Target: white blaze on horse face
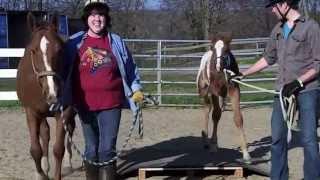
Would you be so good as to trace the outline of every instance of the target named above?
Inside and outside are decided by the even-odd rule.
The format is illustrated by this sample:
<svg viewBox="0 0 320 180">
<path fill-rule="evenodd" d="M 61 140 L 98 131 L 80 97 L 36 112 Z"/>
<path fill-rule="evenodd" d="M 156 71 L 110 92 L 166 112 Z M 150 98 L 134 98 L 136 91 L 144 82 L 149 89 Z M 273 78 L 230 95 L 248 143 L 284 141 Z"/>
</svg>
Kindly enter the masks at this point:
<svg viewBox="0 0 320 180">
<path fill-rule="evenodd" d="M 42 52 L 44 64 L 46 69 L 46 71 L 52 71 L 52 69 L 48 62 L 48 60 L 47 51 L 49 42 L 45 36 L 44 35 L 41 39 L 40 44 L 40 48 Z M 54 87 L 54 83 L 53 76 L 46 76 L 49 90 L 49 96 L 57 97 L 55 96 L 57 96 L 57 94 Z"/>
<path fill-rule="evenodd" d="M 216 50 L 217 60 L 216 68 L 218 72 L 219 70 L 220 72 L 220 66 L 221 60 L 222 50 L 224 46 L 224 42 L 222 40 L 218 40 L 215 44 L 215 46 L 214 46 Z"/>
</svg>

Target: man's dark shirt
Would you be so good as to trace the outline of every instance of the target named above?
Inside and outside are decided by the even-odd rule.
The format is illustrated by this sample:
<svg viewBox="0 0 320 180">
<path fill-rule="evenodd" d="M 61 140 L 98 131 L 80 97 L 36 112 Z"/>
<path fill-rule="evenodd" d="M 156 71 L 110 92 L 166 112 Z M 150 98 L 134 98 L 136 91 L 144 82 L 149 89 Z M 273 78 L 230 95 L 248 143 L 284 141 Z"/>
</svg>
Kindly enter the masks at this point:
<svg viewBox="0 0 320 180">
<path fill-rule="evenodd" d="M 276 90 L 280 90 L 283 85 L 292 81 L 298 78 L 305 73 L 311 69 L 315 69 L 319 74 L 320 64 L 320 31 L 319 24 L 315 21 L 311 19 L 306 19 L 305 17 L 301 17 L 296 20 L 293 28 L 287 39 L 284 38 L 281 22 L 276 25 L 271 33 L 269 41 L 265 50 L 264 57 L 269 65 L 277 63 L 279 67 L 276 84 Z M 319 82 L 315 79 L 305 84 L 305 90 L 315 89 L 319 87 Z"/>
</svg>

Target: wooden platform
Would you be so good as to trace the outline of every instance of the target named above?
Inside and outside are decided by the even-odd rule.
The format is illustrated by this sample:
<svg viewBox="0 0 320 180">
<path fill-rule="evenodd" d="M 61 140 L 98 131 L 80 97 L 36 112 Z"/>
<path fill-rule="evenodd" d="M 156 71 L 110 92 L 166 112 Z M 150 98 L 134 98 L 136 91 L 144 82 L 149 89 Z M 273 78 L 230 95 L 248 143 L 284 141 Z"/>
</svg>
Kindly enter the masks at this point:
<svg viewBox="0 0 320 180">
<path fill-rule="evenodd" d="M 234 177 L 241 178 L 243 177 L 244 171 L 243 167 L 202 167 L 196 168 L 197 167 L 193 168 L 139 168 L 138 173 L 138 180 L 145 180 L 147 177 L 147 172 L 164 172 L 161 174 L 165 175 L 165 172 L 172 171 L 183 171 L 187 174 L 192 176 L 196 171 L 213 171 L 221 173 L 223 171 L 232 171 L 234 176 Z"/>
</svg>

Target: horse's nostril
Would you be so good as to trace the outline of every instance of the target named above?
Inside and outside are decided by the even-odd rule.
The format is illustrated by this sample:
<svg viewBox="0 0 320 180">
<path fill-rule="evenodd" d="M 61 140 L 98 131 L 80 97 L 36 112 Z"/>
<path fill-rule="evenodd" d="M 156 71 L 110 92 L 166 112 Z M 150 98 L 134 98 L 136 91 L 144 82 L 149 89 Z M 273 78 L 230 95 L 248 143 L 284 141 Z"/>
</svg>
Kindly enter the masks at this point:
<svg viewBox="0 0 320 180">
<path fill-rule="evenodd" d="M 56 97 L 57 96 L 48 96 L 47 99 L 48 104 L 51 105 L 57 103 L 58 101 Z"/>
</svg>

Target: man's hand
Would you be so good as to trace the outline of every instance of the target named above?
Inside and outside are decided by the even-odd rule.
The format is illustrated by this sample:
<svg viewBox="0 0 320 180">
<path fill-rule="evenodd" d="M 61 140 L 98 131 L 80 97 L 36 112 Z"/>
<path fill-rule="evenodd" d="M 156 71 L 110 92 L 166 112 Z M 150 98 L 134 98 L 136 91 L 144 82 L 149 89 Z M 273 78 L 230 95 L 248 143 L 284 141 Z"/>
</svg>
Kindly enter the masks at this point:
<svg viewBox="0 0 320 180">
<path fill-rule="evenodd" d="M 291 82 L 284 85 L 282 91 L 282 95 L 285 97 L 289 97 L 293 94 L 295 94 L 302 90 L 304 86 L 303 87 L 303 83 L 299 80 L 297 79 Z"/>
<path fill-rule="evenodd" d="M 237 79 L 235 80 L 241 81 L 244 77 L 244 76 L 240 71 L 239 73 L 230 77 L 230 79 Z"/>
<path fill-rule="evenodd" d="M 144 95 L 143 97 L 143 95 L 142 91 L 138 91 L 140 90 L 136 91 L 135 91 L 132 96 L 133 101 L 137 103 L 142 103 Z"/>
<path fill-rule="evenodd" d="M 235 83 L 231 80 L 234 79 L 240 81 L 244 78 L 243 74 L 240 72 L 236 74 L 234 73 L 227 73 L 227 77 L 228 83 Z"/>
</svg>

